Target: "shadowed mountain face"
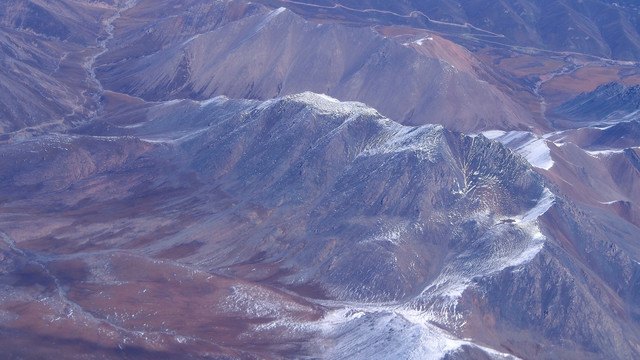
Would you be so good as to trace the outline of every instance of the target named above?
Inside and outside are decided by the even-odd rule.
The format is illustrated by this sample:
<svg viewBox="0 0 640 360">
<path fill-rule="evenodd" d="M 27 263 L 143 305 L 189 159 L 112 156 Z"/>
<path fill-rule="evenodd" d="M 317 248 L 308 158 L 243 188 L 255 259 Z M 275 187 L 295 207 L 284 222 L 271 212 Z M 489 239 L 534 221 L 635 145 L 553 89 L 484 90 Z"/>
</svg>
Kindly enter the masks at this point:
<svg viewBox="0 0 640 360">
<path fill-rule="evenodd" d="M 637 9 L 635 3 L 575 2 L 353 2 L 259 2 L 258 1 L 10 1 L 0 11 L 0 88 L 0 164 L 0 358 L 47 358 L 59 352 L 73 358 L 179 359 L 392 359 L 630 359 L 640 357 L 640 161 L 637 108 L 638 63 L 613 59 L 635 59 Z"/>
<path fill-rule="evenodd" d="M 601 85 L 591 92 L 582 94 L 554 109 L 555 116 L 562 122 L 562 120 L 569 120 L 574 124 L 568 124 L 562 123 L 557 125 L 564 125 L 568 127 L 580 127 L 583 123 L 592 124 L 596 123 L 614 124 L 619 122 L 636 118 L 640 109 L 640 86 L 627 87 L 617 83 L 610 83 L 605 85 Z"/>
</svg>

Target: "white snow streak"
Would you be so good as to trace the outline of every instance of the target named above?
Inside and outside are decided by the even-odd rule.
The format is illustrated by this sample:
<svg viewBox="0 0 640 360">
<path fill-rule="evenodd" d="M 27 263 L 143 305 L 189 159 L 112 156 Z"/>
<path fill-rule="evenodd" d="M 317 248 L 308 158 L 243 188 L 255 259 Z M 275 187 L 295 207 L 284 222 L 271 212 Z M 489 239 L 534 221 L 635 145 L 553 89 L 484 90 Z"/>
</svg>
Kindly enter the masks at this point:
<svg viewBox="0 0 640 360">
<path fill-rule="evenodd" d="M 524 157 L 532 166 L 543 169 L 548 170 L 554 165 L 554 161 L 552 160 L 550 150 L 545 139 L 541 138 L 530 132 L 518 131 L 505 132 L 500 130 L 492 130 L 481 133 L 487 138 L 498 141 L 505 145 Z"/>
<path fill-rule="evenodd" d="M 223 95 L 221 95 L 212 98 L 200 101 L 199 102 L 200 107 L 205 107 L 211 104 L 220 104 L 225 102 L 229 100 L 229 98 Z"/>
<path fill-rule="evenodd" d="M 618 202 L 620 202 L 623 200 L 611 200 L 613 201 L 601 202 L 598 203 L 605 205 L 609 205 L 614 204 Z"/>
<path fill-rule="evenodd" d="M 360 114 L 367 115 L 379 115 L 377 111 L 360 102 L 343 102 L 324 94 L 318 94 L 311 92 L 305 92 L 300 94 L 292 95 L 281 98 L 285 101 L 292 100 L 310 105 L 317 112 L 325 114 L 332 114 L 339 116 Z M 278 100 L 267 100 L 257 108 L 259 109 L 263 109 L 271 105 Z"/>
<path fill-rule="evenodd" d="M 282 7 L 279 8 L 274 10 L 268 13 L 266 17 L 263 20 L 255 29 L 253 33 L 250 37 L 254 36 L 258 33 L 268 24 L 275 18 L 280 14 L 287 10 L 286 8 Z"/>
<path fill-rule="evenodd" d="M 610 149 L 606 150 L 599 150 L 595 151 L 585 150 L 586 153 L 593 157 L 606 156 L 608 156 L 614 154 L 619 154 L 624 152 L 624 149 Z"/>
<path fill-rule="evenodd" d="M 184 132 L 175 134 L 175 137 L 158 137 L 140 138 L 140 140 L 150 143 L 165 144 L 178 144 L 187 140 L 191 139 L 196 136 L 208 130 L 208 128 L 199 129 L 191 132 L 184 133 Z M 169 135 L 174 135 L 173 133 Z"/>
<path fill-rule="evenodd" d="M 441 127 L 433 125 L 425 125 L 418 127 L 403 126 L 392 122 L 389 131 L 389 137 L 383 140 L 383 142 L 363 152 L 360 156 L 370 156 L 380 154 L 397 153 L 411 151 L 417 151 L 422 155 L 422 159 L 433 160 L 439 151 L 437 145 L 440 140 L 439 131 Z"/>
<path fill-rule="evenodd" d="M 555 196 L 549 189 L 545 188 L 542 196 L 536 205 L 531 209 L 521 216 L 516 217 L 519 221 L 524 222 L 529 222 L 535 220 L 540 216 L 547 212 L 550 207 L 554 204 L 555 200 Z"/>
<path fill-rule="evenodd" d="M 425 41 L 433 41 L 433 37 L 429 36 L 426 36 L 414 41 L 412 41 L 412 43 L 418 45 L 418 46 L 422 46 L 423 45 Z M 409 45 L 409 43 L 404 43 L 405 46 Z"/>
</svg>

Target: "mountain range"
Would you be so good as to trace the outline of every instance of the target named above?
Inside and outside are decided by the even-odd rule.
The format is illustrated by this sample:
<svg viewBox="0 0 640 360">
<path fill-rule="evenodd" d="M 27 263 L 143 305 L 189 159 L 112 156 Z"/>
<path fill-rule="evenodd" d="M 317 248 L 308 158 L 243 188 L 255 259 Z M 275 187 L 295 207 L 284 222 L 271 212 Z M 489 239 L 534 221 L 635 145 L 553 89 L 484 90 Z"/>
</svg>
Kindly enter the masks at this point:
<svg viewBox="0 0 640 360">
<path fill-rule="evenodd" d="M 568 1 L 426 1 L 229 1 L 10 0 L 0 11 L 0 40 L 3 68 L 0 80 L 0 355 L 10 359 L 62 358 L 189 359 L 557 359 L 631 359 L 640 356 L 640 153 L 638 98 L 638 7 L 634 2 Z"/>
</svg>

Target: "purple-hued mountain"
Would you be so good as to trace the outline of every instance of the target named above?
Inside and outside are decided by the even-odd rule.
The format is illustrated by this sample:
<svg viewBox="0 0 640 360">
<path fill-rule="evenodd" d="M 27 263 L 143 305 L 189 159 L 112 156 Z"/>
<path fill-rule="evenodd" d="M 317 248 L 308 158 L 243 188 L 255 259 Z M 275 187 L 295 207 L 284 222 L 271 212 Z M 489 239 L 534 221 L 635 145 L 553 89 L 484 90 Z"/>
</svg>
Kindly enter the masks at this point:
<svg viewBox="0 0 640 360">
<path fill-rule="evenodd" d="M 319 24 L 307 21 L 285 8 L 272 10 L 255 6 L 240 9 L 237 3 L 213 2 L 205 12 L 200 1 L 184 1 L 181 14 L 176 18 L 171 10 L 175 3 L 171 1 L 156 1 L 142 4 L 117 20 L 114 40 L 109 52 L 98 59 L 96 74 L 106 89 L 154 101 L 178 98 L 206 99 L 218 95 L 240 98 L 265 99 L 308 91 L 327 94 L 341 99 L 361 101 L 373 106 L 384 114 L 407 124 L 441 123 L 458 130 L 475 130 L 489 127 L 524 128 L 536 119 L 497 87 L 482 65 L 458 46 L 442 39 L 436 40 L 442 48 L 435 51 L 444 55 L 446 50 L 459 52 L 456 63 L 449 63 L 428 52 L 428 48 L 420 37 L 404 41 L 388 39 L 370 27 L 351 27 L 338 24 Z M 141 17 L 146 18 L 152 14 L 166 14 L 166 18 L 145 22 L 135 21 Z"/>
<path fill-rule="evenodd" d="M 332 18 L 364 23 L 399 24 L 423 28 L 456 36 L 463 35 L 504 45 L 524 46 L 547 50 L 581 53 L 623 60 L 637 60 L 640 55 L 640 5 L 632 0 L 611 1 L 599 0 L 536 0 L 511 0 L 488 2 L 473 0 L 401 0 L 397 1 L 353 0 L 288 1 L 284 0 L 261 0 L 262 3 L 280 6 L 292 6 L 296 11 L 314 18 Z"/>
<path fill-rule="evenodd" d="M 632 2 L 479 2 L 223 1 L 166 1 L 10 0 L 0 11 L 0 89 L 0 345 L 1 359 L 69 358 L 76 359 L 631 359 L 640 357 L 640 147 L 638 121 L 637 5 Z"/>
</svg>

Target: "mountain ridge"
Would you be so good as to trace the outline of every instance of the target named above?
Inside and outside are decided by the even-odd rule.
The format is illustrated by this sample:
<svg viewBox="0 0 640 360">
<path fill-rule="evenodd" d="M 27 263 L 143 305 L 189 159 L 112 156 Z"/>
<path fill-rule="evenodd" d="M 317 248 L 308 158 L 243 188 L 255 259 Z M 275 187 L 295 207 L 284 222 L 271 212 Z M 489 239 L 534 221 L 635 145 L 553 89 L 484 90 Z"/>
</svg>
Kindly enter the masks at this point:
<svg viewBox="0 0 640 360">
<path fill-rule="evenodd" d="M 396 350 L 408 356 L 413 350 L 432 355 L 438 343 L 416 343 L 403 336 L 419 334 L 448 342 L 451 352 L 498 354 L 513 352 L 503 345 L 517 340 L 499 330 L 501 342 L 480 336 L 473 327 L 460 325 L 487 309 L 468 302 L 478 296 L 499 302 L 491 279 L 504 279 L 516 269 L 530 269 L 543 256 L 556 259 L 555 271 L 573 273 L 574 260 L 545 249 L 559 246 L 547 237 L 550 229 L 536 218 L 545 218 L 558 207 L 544 180 L 525 159 L 481 135 L 470 137 L 433 125 L 410 127 L 398 125 L 362 103 L 345 103 L 309 92 L 262 102 L 217 97 L 209 101 L 171 101 L 142 108 L 151 118 L 139 124 L 111 125 L 111 135 L 104 137 L 99 120 L 51 142 L 34 139 L 0 147 L 5 163 L 60 147 L 51 169 L 74 168 L 83 147 L 95 163 L 104 156 L 95 145 L 121 142 L 140 148 L 138 153 L 114 159 L 113 166 L 91 169 L 76 176 L 66 171 L 66 181 L 39 175 L 40 167 L 24 168 L 13 178 L 49 179 L 26 187 L 15 187 L 16 181 L 6 177 L 0 184 L 4 193 L 15 194 L 4 201 L 14 215 L 2 215 L 0 226 L 22 251 L 50 259 L 41 266 L 58 268 L 56 278 L 69 289 L 67 297 L 99 315 L 106 311 L 96 297 L 78 297 L 84 282 L 69 277 L 65 258 L 72 257 L 88 266 L 100 252 L 113 252 L 109 262 L 120 263 L 126 254 L 155 261 L 174 261 L 203 272 L 262 286 L 266 286 L 315 303 L 322 315 L 312 321 L 293 318 L 271 322 L 272 336 L 320 337 L 304 347 L 310 355 L 325 341 L 338 341 L 331 359 L 358 355 L 348 350 L 364 339 L 374 339 L 392 329 L 406 342 Z M 48 217 L 40 220 L 44 238 L 24 231 L 35 206 Z M 373 324 L 379 329 L 358 341 L 340 330 L 350 328 L 356 335 Z M 82 226 L 65 227 L 65 223 L 82 209 Z M 266 336 L 259 326 L 242 331 L 247 338 Z M 47 231 L 56 233 L 56 248 L 50 249 Z M 166 223 L 147 236 L 151 221 Z M 284 354 L 268 346 L 255 354 Z M 109 279 L 91 269 L 96 284 Z M 118 325 L 126 329 L 135 319 L 123 318 Z M 392 351 L 394 342 L 371 351 Z M 510 308 L 525 311 L 515 297 Z M 294 336 L 291 330 L 301 326 L 306 330 Z M 85 236 L 94 237 L 91 243 L 77 241 Z M 621 336 L 615 325 L 610 325 L 614 336 Z M 619 355 L 633 351 L 621 345 Z M 530 342 L 519 345 L 525 355 Z M 587 354 L 578 348 L 566 354 Z M 480 344 L 462 339 L 478 337 Z M 577 301 L 572 296 L 554 301 Z M 591 332 L 591 323 L 579 331 Z M 241 306 L 233 308 L 250 317 Z M 511 285 L 522 291 L 523 282 Z M 578 342 L 584 338 L 566 333 Z M 209 348 L 200 344 L 191 351 Z M 544 341 L 553 345 L 553 335 Z M 541 322 L 534 314 L 530 321 Z"/>
<path fill-rule="evenodd" d="M 585 0 L 581 3 L 502 1 L 488 6 L 477 0 L 368 2 L 240 1 L 11 0 L 0 11 L 1 86 L 0 113 L 0 355 L 10 358 L 42 358 L 57 353 L 78 357 L 269 359 L 302 358 L 591 359 L 640 357 L 640 244 L 640 145 L 634 134 L 639 130 L 634 100 L 640 77 L 634 55 L 634 3 Z"/>
</svg>

